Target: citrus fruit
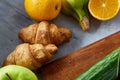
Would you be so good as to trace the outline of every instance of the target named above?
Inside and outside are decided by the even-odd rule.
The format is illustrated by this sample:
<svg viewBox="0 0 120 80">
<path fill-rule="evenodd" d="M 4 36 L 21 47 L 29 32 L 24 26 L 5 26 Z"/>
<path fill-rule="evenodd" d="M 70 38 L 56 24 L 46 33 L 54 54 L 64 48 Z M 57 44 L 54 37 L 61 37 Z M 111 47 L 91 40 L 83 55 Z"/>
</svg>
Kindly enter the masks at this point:
<svg viewBox="0 0 120 80">
<path fill-rule="evenodd" d="M 61 9 L 61 0 L 25 0 L 24 3 L 24 7 L 27 14 L 33 19 L 38 21 L 47 20 L 48 20 L 48 21 L 53 19 L 56 18 L 59 13 Z"/>
<path fill-rule="evenodd" d="M 107 20 L 111 19 L 116 16 L 119 11 L 120 4 L 119 0 L 89 0 L 88 7 L 89 10 L 92 16 L 97 19 L 102 20 Z"/>
</svg>

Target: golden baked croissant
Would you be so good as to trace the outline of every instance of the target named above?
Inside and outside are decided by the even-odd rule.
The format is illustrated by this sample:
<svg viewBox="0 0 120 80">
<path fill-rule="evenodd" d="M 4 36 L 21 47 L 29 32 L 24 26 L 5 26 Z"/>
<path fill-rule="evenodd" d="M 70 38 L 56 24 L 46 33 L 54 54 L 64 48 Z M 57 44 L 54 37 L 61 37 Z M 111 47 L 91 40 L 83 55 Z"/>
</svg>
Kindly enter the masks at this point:
<svg viewBox="0 0 120 80">
<path fill-rule="evenodd" d="M 21 29 L 19 33 L 19 38 L 25 42 L 28 43 L 37 43 L 45 45 L 50 44 L 52 44 L 59 45 L 63 43 L 68 42 L 71 36 L 71 33 L 69 29 L 61 27 L 58 27 L 54 24 L 49 24 L 48 22 L 44 21 L 42 21 L 42 22 L 30 25 L 27 27 Z"/>
<path fill-rule="evenodd" d="M 23 66 L 28 68 L 32 70 L 33 71 L 35 71 L 40 68 L 43 64 L 44 63 L 47 61 L 48 61 L 53 58 L 54 55 L 58 49 L 55 45 L 51 44 L 49 44 L 45 46 L 44 46 L 41 44 L 35 44 L 31 45 L 27 43 L 23 43 L 23 44 L 18 45 L 14 51 L 10 54 L 8 56 L 5 61 L 4 60 L 3 66 L 7 65 L 12 64 Z"/>
</svg>

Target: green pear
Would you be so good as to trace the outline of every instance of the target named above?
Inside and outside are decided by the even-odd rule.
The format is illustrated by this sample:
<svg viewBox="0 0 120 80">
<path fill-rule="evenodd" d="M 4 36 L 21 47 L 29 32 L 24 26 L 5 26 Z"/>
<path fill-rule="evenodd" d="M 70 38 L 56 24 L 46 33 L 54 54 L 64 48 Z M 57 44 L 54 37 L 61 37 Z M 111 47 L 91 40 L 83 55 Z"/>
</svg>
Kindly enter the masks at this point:
<svg viewBox="0 0 120 80">
<path fill-rule="evenodd" d="M 38 79 L 34 73 L 30 70 L 24 67 L 16 65 L 10 65 L 0 68 L 0 80 L 38 80 Z"/>
</svg>

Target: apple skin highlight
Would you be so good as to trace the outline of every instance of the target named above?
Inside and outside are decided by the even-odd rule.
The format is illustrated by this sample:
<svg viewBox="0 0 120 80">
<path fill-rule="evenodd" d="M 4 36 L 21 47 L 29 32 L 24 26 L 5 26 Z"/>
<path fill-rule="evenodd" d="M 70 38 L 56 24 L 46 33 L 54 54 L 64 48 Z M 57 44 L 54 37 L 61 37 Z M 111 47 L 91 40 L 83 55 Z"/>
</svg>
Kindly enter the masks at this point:
<svg viewBox="0 0 120 80">
<path fill-rule="evenodd" d="M 21 66 L 15 65 L 10 65 L 0 68 L 0 80 L 38 80 L 37 76 L 30 70 L 27 68 Z"/>
</svg>

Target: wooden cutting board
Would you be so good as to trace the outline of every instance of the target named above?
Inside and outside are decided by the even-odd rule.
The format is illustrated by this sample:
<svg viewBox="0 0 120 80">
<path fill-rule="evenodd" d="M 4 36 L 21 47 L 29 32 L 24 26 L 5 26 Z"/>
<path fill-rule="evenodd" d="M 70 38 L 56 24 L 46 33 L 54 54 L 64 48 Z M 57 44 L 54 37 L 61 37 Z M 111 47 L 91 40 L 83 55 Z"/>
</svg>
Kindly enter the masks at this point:
<svg viewBox="0 0 120 80">
<path fill-rule="evenodd" d="M 93 65 L 100 60 L 105 56 L 111 52 L 115 49 L 120 46 L 120 31 L 118 32 L 113 34 L 105 38 L 94 43 L 80 49 L 66 56 L 54 61 L 55 62 L 50 63 L 42 68 L 42 70 L 43 80 L 72 80 L 82 73 L 87 70 Z"/>
</svg>

